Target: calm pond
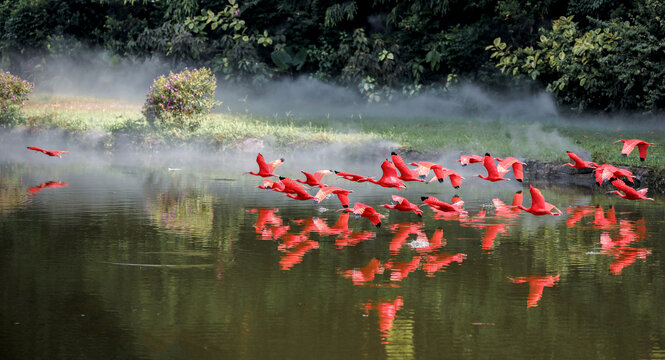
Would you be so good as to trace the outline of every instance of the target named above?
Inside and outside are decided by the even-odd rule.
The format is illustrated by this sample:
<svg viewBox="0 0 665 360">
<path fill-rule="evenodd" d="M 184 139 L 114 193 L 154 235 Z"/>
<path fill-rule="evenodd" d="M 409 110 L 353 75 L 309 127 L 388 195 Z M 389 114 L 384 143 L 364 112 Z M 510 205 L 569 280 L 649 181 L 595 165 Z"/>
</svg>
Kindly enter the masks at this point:
<svg viewBox="0 0 665 360">
<path fill-rule="evenodd" d="M 466 181 L 455 191 L 448 183 L 411 183 L 403 192 L 326 175 L 325 183 L 354 190 L 349 199 L 370 205 L 386 216 L 378 230 L 368 219 L 341 212 L 336 196 L 317 204 L 289 199 L 276 192 L 256 188 L 262 178 L 241 173 L 258 168 L 252 159 L 235 167 L 190 168 L 179 162 L 180 171 L 163 166 L 97 165 L 35 154 L 30 161 L 5 160 L 0 167 L 0 358 L 97 359 L 236 359 L 527 358 L 578 359 L 603 358 L 630 359 L 665 358 L 665 202 L 656 195 L 656 201 L 630 201 L 602 192 L 537 184 L 547 200 L 563 211 L 563 216 L 536 216 L 509 208 L 516 190 L 524 190 L 524 205 L 530 205 L 529 181 L 490 183 L 472 176 L 485 170 L 472 164 L 464 168 Z M 423 195 L 432 195 L 446 201 L 458 193 L 468 214 L 442 215 L 424 205 L 422 217 L 381 207 L 396 193 L 419 205 Z M 303 178 L 298 165 L 286 163 L 276 172 L 294 178 Z M 352 169 L 376 177 L 382 157 L 368 168 Z M 312 172 L 329 164 L 301 168 Z"/>
</svg>

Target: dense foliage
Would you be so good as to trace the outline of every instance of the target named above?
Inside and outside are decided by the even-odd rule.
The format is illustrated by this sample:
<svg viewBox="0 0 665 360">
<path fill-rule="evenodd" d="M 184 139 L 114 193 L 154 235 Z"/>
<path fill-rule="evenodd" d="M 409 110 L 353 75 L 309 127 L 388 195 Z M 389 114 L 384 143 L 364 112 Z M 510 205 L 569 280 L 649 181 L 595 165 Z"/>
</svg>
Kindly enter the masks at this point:
<svg viewBox="0 0 665 360">
<path fill-rule="evenodd" d="M 2 0 L 0 4 L 0 14 L 2 66 L 29 79 L 37 79 L 44 62 L 61 55 L 77 56 L 79 47 L 89 47 L 106 50 L 110 59 L 161 57 L 176 67 L 206 66 L 227 82 L 259 85 L 271 79 L 303 75 L 356 88 L 369 100 L 382 100 L 395 92 L 446 91 L 456 79 L 472 81 L 500 92 L 517 85 L 549 89 L 562 104 L 578 109 L 611 110 L 637 109 L 642 111 L 663 110 L 663 40 L 665 36 L 665 0 L 610 1 L 540 0 L 525 2 L 514 0 L 341 0 L 303 0 L 289 1 L 267 0 L 177 0 L 173 1 L 119 0 L 66 1 L 46 0 Z"/>
<path fill-rule="evenodd" d="M 202 117 L 208 114 L 215 104 L 214 96 L 216 87 L 216 79 L 210 69 L 205 68 L 190 70 L 186 69 L 178 73 L 171 72 L 168 76 L 163 75 L 156 79 L 149 90 L 142 112 L 149 124 L 159 128 L 174 128 L 178 130 L 195 130 L 199 125 Z"/>
<path fill-rule="evenodd" d="M 0 126 L 6 125 L 16 117 L 16 113 L 20 107 L 22 107 L 35 85 L 14 75 L 1 69 L 0 70 Z"/>
</svg>

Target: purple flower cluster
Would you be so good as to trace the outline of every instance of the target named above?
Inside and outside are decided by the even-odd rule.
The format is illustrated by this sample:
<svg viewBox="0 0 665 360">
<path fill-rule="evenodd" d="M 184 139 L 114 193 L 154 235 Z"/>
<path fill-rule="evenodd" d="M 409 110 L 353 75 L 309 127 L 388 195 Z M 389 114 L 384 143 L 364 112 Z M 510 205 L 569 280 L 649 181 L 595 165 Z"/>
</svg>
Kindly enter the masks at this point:
<svg viewBox="0 0 665 360">
<path fill-rule="evenodd" d="M 0 70 L 0 108 L 4 111 L 13 105 L 23 106 L 25 102 L 30 98 L 28 96 L 34 87 L 33 83 L 23 80 L 16 76 L 15 76 L 8 72 L 4 72 Z"/>
<path fill-rule="evenodd" d="M 163 75 L 156 79 L 149 90 L 143 112 L 150 123 L 156 120 L 171 122 L 182 125 L 191 122 L 194 117 L 207 114 L 214 105 L 215 77 L 208 68 L 190 70 L 186 68 L 181 73 L 171 73 L 167 76 Z"/>
</svg>

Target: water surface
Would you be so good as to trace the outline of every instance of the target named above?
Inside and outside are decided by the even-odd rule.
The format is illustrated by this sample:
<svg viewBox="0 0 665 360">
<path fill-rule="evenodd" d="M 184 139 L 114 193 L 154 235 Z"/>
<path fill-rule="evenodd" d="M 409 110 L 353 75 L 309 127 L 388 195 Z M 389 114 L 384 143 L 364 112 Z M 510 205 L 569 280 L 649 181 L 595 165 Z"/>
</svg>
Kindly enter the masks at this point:
<svg viewBox="0 0 665 360">
<path fill-rule="evenodd" d="M 256 188 L 261 179 L 234 171 L 218 169 L 169 171 L 167 167 L 72 165 L 65 162 L 28 164 L 8 161 L 0 165 L 0 343 L 4 358 L 122 358 L 271 359 L 483 358 L 662 358 L 665 354 L 665 261 L 664 257 L 665 205 L 661 197 L 652 202 L 632 202 L 604 193 L 539 186 L 546 198 L 565 213 L 560 217 L 539 217 L 493 206 L 493 198 L 510 205 L 516 191 L 523 189 L 525 206 L 531 203 L 527 185 L 514 182 L 494 185 L 470 176 L 458 191 L 447 184 L 412 184 L 401 192 L 329 177 L 327 183 L 352 189 L 351 200 L 371 205 L 387 216 L 378 230 L 367 219 L 340 212 L 336 197 L 315 205 Z M 447 202 L 456 193 L 464 200 L 468 215 L 445 216 L 423 206 L 424 217 L 380 208 L 397 193 L 420 205 L 421 195 L 434 195 Z M 300 169 L 284 167 L 285 175 L 298 178 Z"/>
</svg>

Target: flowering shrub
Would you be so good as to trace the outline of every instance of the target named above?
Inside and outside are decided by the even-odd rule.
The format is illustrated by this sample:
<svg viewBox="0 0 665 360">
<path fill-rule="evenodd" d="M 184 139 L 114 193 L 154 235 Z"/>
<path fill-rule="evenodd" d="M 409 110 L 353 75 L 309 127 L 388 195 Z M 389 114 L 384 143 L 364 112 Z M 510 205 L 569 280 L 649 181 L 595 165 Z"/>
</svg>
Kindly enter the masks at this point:
<svg viewBox="0 0 665 360">
<path fill-rule="evenodd" d="M 10 107 L 15 106 L 21 107 L 28 98 L 29 93 L 33 90 L 34 84 L 24 80 L 7 72 L 0 71 L 0 110 L 3 112 L 9 109 Z"/>
<path fill-rule="evenodd" d="M 203 116 L 207 115 L 216 103 L 214 97 L 216 86 L 216 80 L 210 69 L 205 68 L 190 70 L 186 68 L 183 72 L 176 73 L 170 72 L 168 76 L 163 75 L 156 79 L 149 91 L 142 112 L 148 122 L 155 127 L 193 130 L 198 127 Z"/>
</svg>

